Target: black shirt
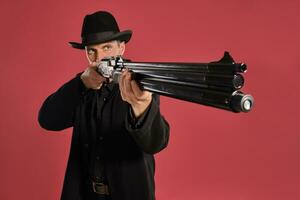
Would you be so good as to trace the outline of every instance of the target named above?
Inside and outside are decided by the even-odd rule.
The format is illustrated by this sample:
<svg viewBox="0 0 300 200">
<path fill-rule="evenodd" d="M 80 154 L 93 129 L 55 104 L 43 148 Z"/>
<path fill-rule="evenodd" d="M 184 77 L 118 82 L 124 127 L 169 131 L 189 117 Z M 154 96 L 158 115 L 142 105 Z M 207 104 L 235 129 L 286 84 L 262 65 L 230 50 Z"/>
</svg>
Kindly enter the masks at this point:
<svg viewBox="0 0 300 200">
<path fill-rule="evenodd" d="M 118 93 L 118 85 L 114 83 L 104 83 L 99 90 L 93 90 L 89 92 L 94 93 L 94 101 L 89 102 L 92 104 L 96 104 L 95 106 L 91 105 L 90 108 L 95 109 L 90 112 L 96 111 L 92 115 L 93 121 L 95 121 L 96 127 L 90 127 L 90 129 L 96 128 L 95 133 L 96 131 L 96 139 L 93 144 L 93 146 L 90 152 L 89 163 L 89 175 L 88 179 L 94 181 L 103 183 L 108 184 L 105 172 L 105 151 L 104 146 L 106 139 L 105 134 L 109 134 L 110 130 L 107 126 L 107 124 L 115 124 L 111 120 L 112 113 L 104 112 L 104 108 L 108 107 L 109 108 L 113 107 L 113 102 L 112 98 Z M 148 108 L 138 119 L 134 117 L 133 111 L 130 106 L 128 114 L 128 122 L 133 129 L 137 129 L 141 126 L 144 119 L 147 114 Z"/>
</svg>

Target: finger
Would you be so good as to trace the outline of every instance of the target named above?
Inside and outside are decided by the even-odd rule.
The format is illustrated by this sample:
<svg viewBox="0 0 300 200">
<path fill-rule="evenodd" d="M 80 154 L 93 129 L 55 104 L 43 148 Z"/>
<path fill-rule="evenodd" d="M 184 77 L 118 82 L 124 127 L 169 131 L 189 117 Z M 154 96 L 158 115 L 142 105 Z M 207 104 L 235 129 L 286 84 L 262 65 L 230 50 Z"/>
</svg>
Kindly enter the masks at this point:
<svg viewBox="0 0 300 200">
<path fill-rule="evenodd" d="M 131 94 L 130 96 L 131 90 L 129 82 L 130 75 L 128 71 L 129 70 L 125 70 L 123 73 L 123 93 L 127 101 L 131 101 Z"/>
<path fill-rule="evenodd" d="M 99 65 L 99 63 L 97 62 L 91 62 L 89 66 L 91 67 L 95 67 Z"/>
<path fill-rule="evenodd" d="M 96 66 L 91 65 L 90 67 L 89 65 L 89 69 L 91 73 L 93 73 L 96 72 L 94 73 L 100 74 L 98 71 L 98 67 Z"/>
<path fill-rule="evenodd" d="M 88 66 L 90 67 L 88 67 L 91 72 L 96 72 L 96 73 L 101 75 L 98 71 L 98 66 L 99 64 L 95 62 L 93 62 Z"/>
<path fill-rule="evenodd" d="M 94 81 L 102 81 L 102 77 L 98 74 L 95 72 L 90 72 L 90 79 Z"/>
<path fill-rule="evenodd" d="M 137 82 L 133 80 L 130 82 L 132 90 L 134 95 L 139 99 L 143 98 L 144 93 L 143 92 L 139 87 L 137 83 L 135 83 Z"/>
<path fill-rule="evenodd" d="M 92 77 L 96 77 L 100 80 L 102 81 L 106 81 L 106 78 L 102 76 L 102 74 L 97 71 L 97 67 L 92 66 L 91 68 L 90 66 L 90 72 Z"/>
<path fill-rule="evenodd" d="M 137 102 L 145 97 L 142 97 L 143 93 L 143 91 L 141 91 L 139 87 L 136 82 L 137 81 L 132 80 L 132 73 L 128 73 L 127 78 L 127 83 L 126 81 L 128 94 L 133 102 L 134 103 L 139 103 Z"/>
<path fill-rule="evenodd" d="M 147 91 L 142 91 L 142 95 L 138 97 L 137 97 L 140 101 L 144 101 L 149 99 L 150 97 L 151 99 L 152 93 Z"/>
<path fill-rule="evenodd" d="M 137 103 L 138 100 L 134 94 L 131 86 L 131 73 L 127 71 L 125 71 L 124 76 L 124 89 L 123 91 L 125 95 L 128 102 L 132 104 L 133 103 Z"/>
<path fill-rule="evenodd" d="M 122 72 L 119 77 L 119 87 L 121 96 L 124 101 L 126 101 L 126 97 L 124 93 L 124 73 Z"/>
</svg>

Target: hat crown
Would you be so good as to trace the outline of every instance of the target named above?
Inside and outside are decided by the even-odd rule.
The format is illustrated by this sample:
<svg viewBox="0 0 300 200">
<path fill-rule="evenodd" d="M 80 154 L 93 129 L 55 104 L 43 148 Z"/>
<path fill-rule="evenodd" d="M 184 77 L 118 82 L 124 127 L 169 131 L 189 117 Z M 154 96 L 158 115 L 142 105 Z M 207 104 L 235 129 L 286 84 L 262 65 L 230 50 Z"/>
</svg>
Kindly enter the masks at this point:
<svg viewBox="0 0 300 200">
<path fill-rule="evenodd" d="M 99 11 L 92 14 L 88 15 L 85 16 L 82 28 L 81 36 L 84 37 L 88 35 L 97 33 L 106 32 L 120 32 L 118 25 L 113 15 L 108 12 L 104 11 Z"/>
<path fill-rule="evenodd" d="M 114 40 L 118 40 L 127 43 L 130 39 L 132 35 L 132 31 L 131 30 L 127 30 L 120 32 L 120 30 L 116 20 L 113 15 L 106 11 L 99 11 L 92 14 L 88 15 L 85 16 L 82 27 L 81 36 L 82 41 L 81 43 L 75 42 L 69 42 L 70 45 L 74 48 L 81 49 L 85 49 L 85 47 L 89 45 L 98 44 Z"/>
</svg>

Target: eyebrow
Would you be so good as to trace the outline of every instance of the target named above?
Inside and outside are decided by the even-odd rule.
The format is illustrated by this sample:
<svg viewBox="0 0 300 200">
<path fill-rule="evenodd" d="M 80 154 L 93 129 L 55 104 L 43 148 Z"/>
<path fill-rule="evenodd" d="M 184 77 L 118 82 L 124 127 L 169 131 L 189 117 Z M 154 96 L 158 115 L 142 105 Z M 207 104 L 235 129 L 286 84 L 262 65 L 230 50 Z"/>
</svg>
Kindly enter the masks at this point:
<svg viewBox="0 0 300 200">
<path fill-rule="evenodd" d="M 107 46 L 114 46 L 110 43 L 105 43 L 100 47 L 101 49 Z M 97 49 L 92 47 L 88 47 L 87 45 L 86 50 L 90 50 L 97 51 Z"/>
<path fill-rule="evenodd" d="M 101 48 L 108 46 L 112 46 L 112 44 L 110 43 L 105 43 L 107 44 L 103 44 L 103 46 Z"/>
</svg>

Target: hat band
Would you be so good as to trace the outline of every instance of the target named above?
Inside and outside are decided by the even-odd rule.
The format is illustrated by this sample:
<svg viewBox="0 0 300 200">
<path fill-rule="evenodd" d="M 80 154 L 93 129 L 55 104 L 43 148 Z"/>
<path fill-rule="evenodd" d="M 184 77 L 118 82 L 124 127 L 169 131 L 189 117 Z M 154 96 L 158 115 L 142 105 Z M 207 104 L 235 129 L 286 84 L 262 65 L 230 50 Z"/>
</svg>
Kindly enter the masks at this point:
<svg viewBox="0 0 300 200">
<path fill-rule="evenodd" d="M 111 36 L 116 33 L 112 31 L 106 31 L 104 32 L 98 33 L 86 35 L 87 36 L 82 36 L 82 43 L 85 44 L 86 44 L 97 41 L 102 40 Z"/>
</svg>

